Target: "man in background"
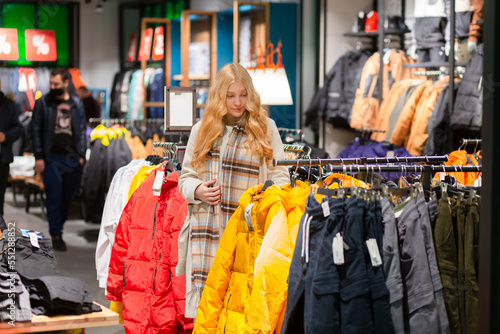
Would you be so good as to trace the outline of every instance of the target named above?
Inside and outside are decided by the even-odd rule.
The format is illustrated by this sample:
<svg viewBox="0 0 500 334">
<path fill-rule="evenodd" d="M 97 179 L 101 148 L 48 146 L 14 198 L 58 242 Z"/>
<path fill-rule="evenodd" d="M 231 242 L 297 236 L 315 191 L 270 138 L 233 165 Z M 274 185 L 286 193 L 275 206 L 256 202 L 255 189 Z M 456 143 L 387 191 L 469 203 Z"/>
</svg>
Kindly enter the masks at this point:
<svg viewBox="0 0 500 334">
<path fill-rule="evenodd" d="M 12 144 L 21 136 L 23 130 L 19 120 L 15 103 L 5 97 L 4 93 L 0 91 L 0 217 L 3 219 L 4 211 L 4 203 L 5 191 L 8 183 L 9 171 L 9 165 L 13 160 Z M 0 89 L 1 91 L 1 82 L 0 84 Z"/>
<path fill-rule="evenodd" d="M 49 232 L 52 238 L 53 248 L 60 251 L 66 251 L 66 245 L 62 238 L 63 226 L 68 217 L 73 195 L 78 185 L 79 176 L 84 160 L 86 146 L 85 121 L 85 114 L 82 101 L 77 97 L 68 93 L 69 78 L 65 68 L 57 68 L 51 71 L 50 80 L 50 92 L 45 96 L 37 100 L 33 112 L 31 138 L 36 161 L 35 166 L 36 172 L 42 173 L 45 191 L 47 215 L 49 226 Z"/>
<path fill-rule="evenodd" d="M 84 107 L 87 124 L 90 118 L 101 118 L 101 108 L 98 102 L 93 98 L 92 93 L 84 86 L 80 86 L 76 91 L 77 96 L 82 100 Z"/>
</svg>

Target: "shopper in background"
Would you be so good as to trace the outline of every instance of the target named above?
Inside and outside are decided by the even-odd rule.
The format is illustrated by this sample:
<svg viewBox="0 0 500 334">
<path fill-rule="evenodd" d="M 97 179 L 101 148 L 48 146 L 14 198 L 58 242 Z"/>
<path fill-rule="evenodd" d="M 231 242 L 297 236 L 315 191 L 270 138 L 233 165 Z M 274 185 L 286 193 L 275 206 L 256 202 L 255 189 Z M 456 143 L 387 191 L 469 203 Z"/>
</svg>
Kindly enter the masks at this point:
<svg viewBox="0 0 500 334">
<path fill-rule="evenodd" d="M 5 191 L 8 183 L 9 171 L 9 165 L 13 160 L 12 144 L 22 135 L 22 126 L 20 123 L 15 103 L 10 100 L 0 91 L 0 217 L 3 218 L 4 210 L 4 201 Z M 1 91 L 1 82 L 0 84 L 0 89 Z"/>
<path fill-rule="evenodd" d="M 89 90 L 84 86 L 80 86 L 76 91 L 77 96 L 82 100 L 84 107 L 86 121 L 88 124 L 90 118 L 101 118 L 101 108 L 98 102 L 94 98 Z"/>
<path fill-rule="evenodd" d="M 207 104 L 200 122 L 196 124 L 192 128 L 183 162 L 182 174 L 179 180 L 179 190 L 189 204 L 189 215 L 183 231 L 190 230 L 191 242 L 179 235 L 179 256 L 178 275 L 187 272 L 187 300 L 186 315 L 194 317 L 209 270 L 218 247 L 220 238 L 229 219 L 239 205 L 238 201 L 245 191 L 254 186 L 270 180 L 280 186 L 290 182 L 288 170 L 284 167 L 272 167 L 272 159 L 284 159 L 285 157 L 280 135 L 274 121 L 268 117 L 268 112 L 261 106 L 260 97 L 255 89 L 248 71 L 239 64 L 233 63 L 226 65 L 220 69 L 209 92 Z M 191 243 L 191 256 L 186 246 Z"/>
<path fill-rule="evenodd" d="M 69 215 L 69 211 L 74 192 L 77 187 L 80 173 L 84 160 L 86 146 L 85 119 L 85 114 L 82 101 L 77 97 L 68 93 L 69 78 L 66 70 L 62 68 L 57 68 L 51 71 L 50 80 L 50 92 L 45 96 L 37 100 L 32 114 L 32 145 L 36 160 L 35 167 L 36 172 L 42 173 L 45 189 L 47 216 L 49 224 L 49 230 L 55 250 L 66 251 L 66 245 L 62 238 L 63 225 Z"/>
</svg>

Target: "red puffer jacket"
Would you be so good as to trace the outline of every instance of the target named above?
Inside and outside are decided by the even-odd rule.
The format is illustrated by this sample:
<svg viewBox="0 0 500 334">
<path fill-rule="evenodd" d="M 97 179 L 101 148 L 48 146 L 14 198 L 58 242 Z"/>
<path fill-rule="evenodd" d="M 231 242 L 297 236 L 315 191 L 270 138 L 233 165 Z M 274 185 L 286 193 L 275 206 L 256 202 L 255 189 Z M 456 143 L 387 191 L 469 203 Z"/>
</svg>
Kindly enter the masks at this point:
<svg viewBox="0 0 500 334">
<path fill-rule="evenodd" d="M 175 171 L 167 177 L 162 187 L 161 196 L 154 196 L 152 187 L 159 168 L 150 174 L 134 193 L 123 210 L 117 230 L 111 256 L 107 286 L 107 300 L 122 301 L 125 332 L 134 334 L 147 333 L 190 333 L 194 325 L 192 319 L 184 319 L 185 301 L 185 276 L 176 277 L 175 272 L 178 256 L 178 236 L 187 215 L 187 203 L 180 194 L 178 188 L 178 175 Z"/>
</svg>

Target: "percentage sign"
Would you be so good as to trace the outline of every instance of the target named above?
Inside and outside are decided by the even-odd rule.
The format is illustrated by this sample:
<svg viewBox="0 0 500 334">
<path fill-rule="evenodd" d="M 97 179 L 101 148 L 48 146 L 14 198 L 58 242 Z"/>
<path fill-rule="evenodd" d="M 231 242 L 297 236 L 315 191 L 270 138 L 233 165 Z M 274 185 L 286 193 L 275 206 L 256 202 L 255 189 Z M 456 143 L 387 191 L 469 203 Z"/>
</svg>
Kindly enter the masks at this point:
<svg viewBox="0 0 500 334">
<path fill-rule="evenodd" d="M 37 54 L 47 55 L 49 53 L 50 49 L 50 47 L 48 43 L 44 42 L 45 36 L 45 35 L 41 34 L 43 35 L 34 35 L 32 39 L 33 44 L 36 48 L 37 46 Z"/>
<path fill-rule="evenodd" d="M 164 43 L 164 36 L 162 35 L 157 35 L 156 38 L 157 42 L 155 50 L 155 54 L 160 55 L 164 54 L 163 53 Z"/>
<path fill-rule="evenodd" d="M 2 53 L 6 54 L 10 54 L 12 47 L 11 48 L 11 43 L 6 41 L 7 37 L 7 35 L 5 34 L 0 34 L 0 54 Z"/>
</svg>

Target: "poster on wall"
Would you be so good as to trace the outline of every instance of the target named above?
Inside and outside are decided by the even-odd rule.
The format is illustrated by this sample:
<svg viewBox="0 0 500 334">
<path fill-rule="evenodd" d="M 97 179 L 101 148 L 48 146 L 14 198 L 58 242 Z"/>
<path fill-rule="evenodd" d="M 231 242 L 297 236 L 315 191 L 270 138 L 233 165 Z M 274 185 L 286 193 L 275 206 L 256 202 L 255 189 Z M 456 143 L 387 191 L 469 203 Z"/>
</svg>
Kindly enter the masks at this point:
<svg viewBox="0 0 500 334">
<path fill-rule="evenodd" d="M 140 46 L 138 60 L 148 60 L 150 59 L 151 49 L 153 34 L 153 28 L 149 28 L 143 33 L 145 34 L 141 37 Z"/>
<path fill-rule="evenodd" d="M 155 28 L 154 37 L 152 60 L 162 60 L 164 57 L 164 30 L 163 26 L 159 26 Z"/>
<path fill-rule="evenodd" d="M 4 28 L 0 28 L 0 60 L 18 60 L 19 56 L 18 47 L 18 40 L 17 29 Z"/>
<path fill-rule="evenodd" d="M 26 60 L 33 61 L 57 61 L 57 54 L 55 32 L 54 30 L 25 29 Z"/>
<path fill-rule="evenodd" d="M 137 44 L 137 32 L 132 32 L 130 35 L 128 52 L 127 53 L 127 61 L 131 62 L 136 60 Z"/>
</svg>

